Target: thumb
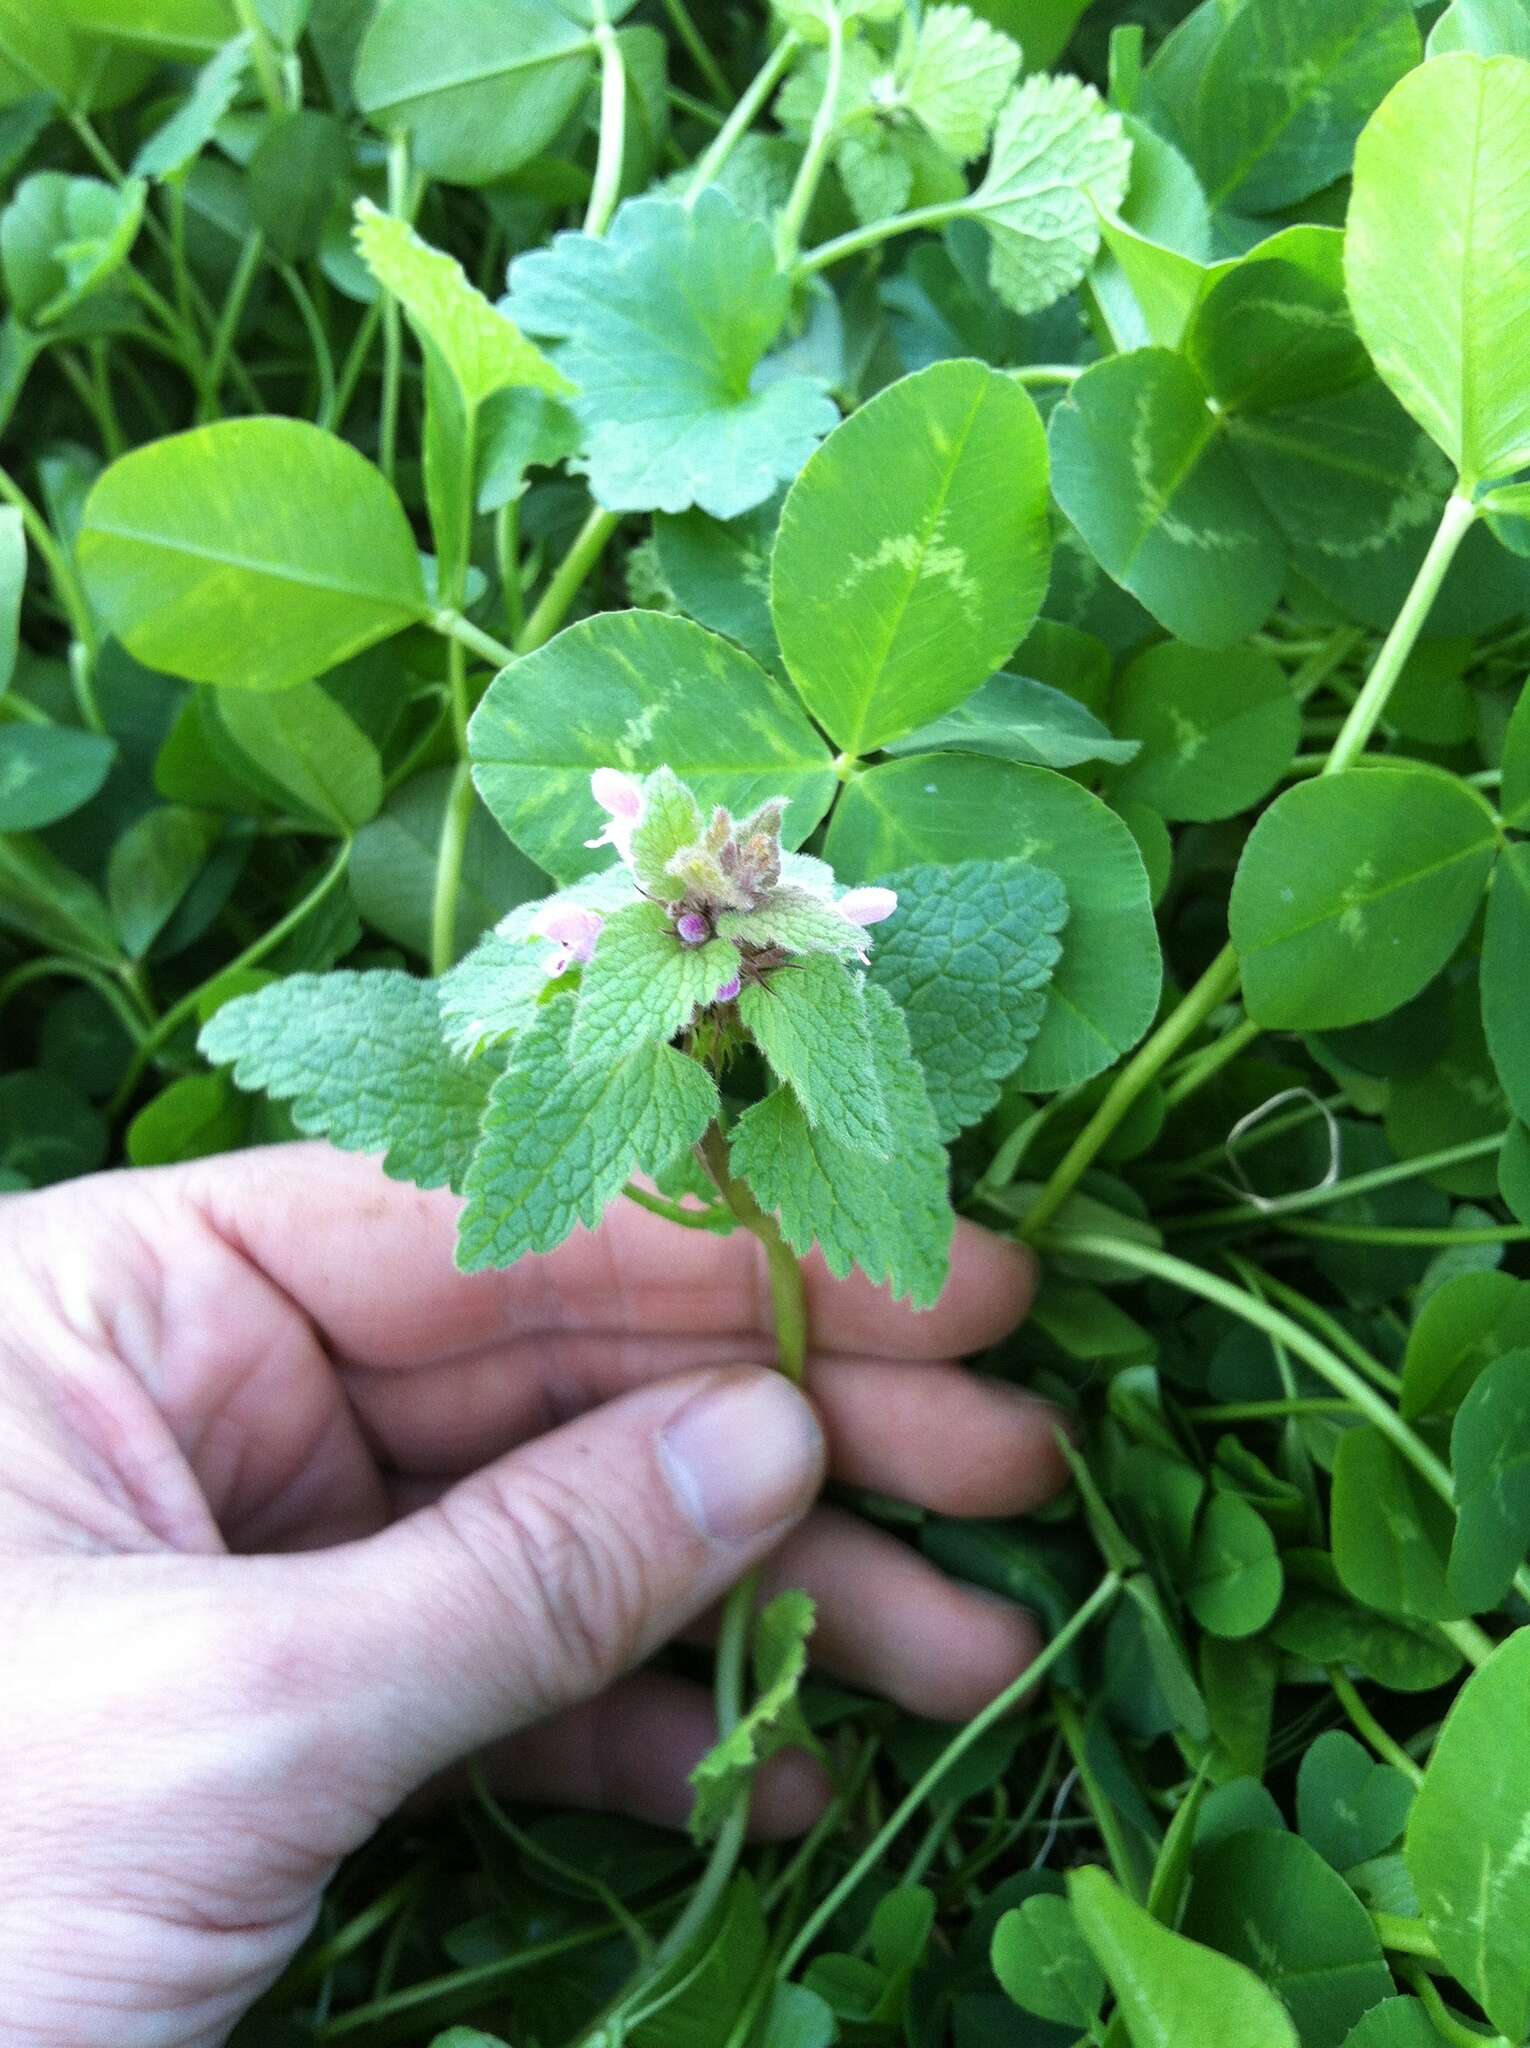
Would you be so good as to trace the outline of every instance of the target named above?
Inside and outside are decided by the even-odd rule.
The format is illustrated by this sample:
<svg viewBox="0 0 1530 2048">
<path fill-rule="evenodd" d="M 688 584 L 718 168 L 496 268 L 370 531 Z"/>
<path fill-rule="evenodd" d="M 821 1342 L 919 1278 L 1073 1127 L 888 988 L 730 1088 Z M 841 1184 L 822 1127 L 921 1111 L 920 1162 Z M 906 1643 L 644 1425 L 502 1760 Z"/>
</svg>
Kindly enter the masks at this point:
<svg viewBox="0 0 1530 2048">
<path fill-rule="evenodd" d="M 357 1734 L 382 1778 L 400 1795 L 444 1766 L 497 1737 L 600 1691 L 707 1608 L 806 1512 L 823 1478 L 825 1451 L 817 1419 L 806 1399 L 777 1372 L 740 1368 L 687 1375 L 635 1391 L 515 1451 L 384 1533 L 331 1555 L 356 1671 Z"/>
</svg>

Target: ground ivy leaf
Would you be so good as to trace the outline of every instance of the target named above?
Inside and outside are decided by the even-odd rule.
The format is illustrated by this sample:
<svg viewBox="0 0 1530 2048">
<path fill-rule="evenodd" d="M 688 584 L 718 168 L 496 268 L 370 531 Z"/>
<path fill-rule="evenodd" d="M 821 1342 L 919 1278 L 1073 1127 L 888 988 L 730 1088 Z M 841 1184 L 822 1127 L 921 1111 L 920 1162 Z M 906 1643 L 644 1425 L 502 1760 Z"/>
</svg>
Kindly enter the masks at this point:
<svg viewBox="0 0 1530 2048">
<path fill-rule="evenodd" d="M 694 504 L 722 519 L 747 511 L 796 474 L 838 415 L 817 380 L 788 374 L 755 389 L 753 374 L 786 320 L 791 285 L 775 268 L 770 232 L 763 223 L 744 216 L 722 190 L 708 186 L 690 208 L 678 201 L 646 197 L 625 203 L 603 239 L 569 232 L 511 264 L 508 310 L 525 330 L 554 342 L 557 363 L 579 388 L 573 407 L 586 429 L 590 485 L 599 502 L 612 511 L 660 510 L 677 514 Z"/>
<path fill-rule="evenodd" d="M 753 1656 L 757 1692 L 753 1703 L 727 1736 L 704 1756 L 689 1776 L 695 1795 L 689 1828 L 699 1843 L 713 1839 L 728 1818 L 741 1792 L 751 1783 L 760 1766 L 785 1748 L 798 1748 L 817 1754 L 820 1748 L 803 1715 L 797 1696 L 808 1667 L 808 1641 L 815 1623 L 815 1604 L 804 1592 L 793 1590 L 780 1595 L 762 1610 L 755 1625 Z"/>
<path fill-rule="evenodd" d="M 886 1159 L 893 1147 L 893 1131 L 878 1072 L 862 976 L 830 957 L 817 953 L 773 972 L 767 982 L 748 985 L 739 996 L 739 1013 L 777 1078 L 788 1085 L 800 1103 L 810 1125 L 849 1148 Z"/>
<path fill-rule="evenodd" d="M 534 344 L 472 285 L 457 259 L 425 242 L 401 216 L 385 213 L 363 197 L 356 205 L 356 244 L 373 277 L 400 302 L 420 335 L 438 350 L 451 372 L 470 411 L 502 387 L 531 387 L 557 396 L 570 392 L 569 382 Z"/>
<path fill-rule="evenodd" d="M 1131 1899 L 1098 1867 L 1071 1871 L 1068 1896 L 1079 1926 L 1111 1986 L 1135 2048 L 1182 2048 L 1187 2041 L 1235 2040 L 1241 2048 L 1299 2048 L 1298 2035 L 1280 1998 L 1237 1960 L 1191 1941 L 1161 1924 Z"/>
<path fill-rule="evenodd" d="M 1530 235 L 1530 66 L 1522 60 L 1460 53 L 1440 57 L 1411 71 L 1386 99 L 1362 135 L 1356 151 L 1345 254 L 1349 293 L 1358 329 L 1383 379 L 1469 480 L 1492 480 L 1530 461 L 1530 382 L 1522 368 L 1530 348 L 1530 303 L 1524 290 L 1523 253 Z"/>
<path fill-rule="evenodd" d="M 863 754 L 956 704 L 1004 663 L 1033 624 L 1047 585 L 1051 548 L 1047 517 L 1046 437 L 1032 400 L 1010 380 L 977 361 L 939 362 L 886 388 L 839 426 L 809 462 L 785 499 L 772 565 L 771 608 L 785 664 L 810 711 L 847 753 Z"/>
<path fill-rule="evenodd" d="M 901 101 L 932 137 L 953 156 L 964 162 L 982 152 L 997 114 L 1015 82 L 1021 63 L 1021 49 L 1011 38 L 960 4 L 929 7 L 915 31 L 906 21 L 894 71 Z"/>
<path fill-rule="evenodd" d="M 764 1209 L 776 1214 L 787 1242 L 803 1256 L 817 1245 L 831 1272 L 842 1278 L 856 1265 L 871 1279 L 922 1308 L 933 1306 L 944 1287 L 955 1220 L 949 1197 L 947 1160 L 920 1069 L 910 1050 L 907 1026 L 886 992 L 874 987 L 865 993 L 882 1094 L 898 1139 L 891 1157 L 883 1160 L 810 1124 L 794 1092 L 783 1086 L 743 1113 L 731 1135 L 731 1163 Z"/>
<path fill-rule="evenodd" d="M 1019 313 L 1039 312 L 1078 284 L 1099 248 L 1099 212 L 1115 213 L 1126 194 L 1132 149 L 1119 115 L 1108 109 L 1093 88 L 1072 76 L 1031 76 L 1010 96 L 997 118 L 988 170 L 969 204 L 992 238 L 989 277 L 997 296 Z"/>
<path fill-rule="evenodd" d="M 740 956 L 735 946 L 718 937 L 693 948 L 682 943 L 662 905 L 639 901 L 605 919 L 592 961 L 583 971 L 569 1047 L 575 1065 L 611 1066 L 641 1044 L 670 1039 L 739 972 Z"/>
<path fill-rule="evenodd" d="M 424 1187 L 460 1187 L 474 1148 L 495 1067 L 489 1061 L 467 1064 L 452 1055 L 442 1039 L 434 984 L 395 971 L 296 974 L 224 1005 L 204 1027 L 198 1044 L 205 1058 L 231 1067 L 238 1086 L 290 1103 L 297 1128 L 349 1151 L 382 1152 L 385 1172 Z"/>
<path fill-rule="evenodd" d="M 943 1139 L 982 1119 L 998 1100 L 1001 1083 L 1021 1065 L 1043 1019 L 1048 985 L 1062 949 L 1056 935 L 1068 921 L 1067 895 L 1057 876 L 1021 860 L 967 862 L 897 871 L 884 879 L 898 893 L 898 911 L 876 934 L 869 976 L 902 1009 Z"/>
<path fill-rule="evenodd" d="M 1477 1377 L 1457 1412 L 1452 1432 L 1451 1457 L 1458 1520 L 1449 1562 L 1449 1583 L 1462 1611 L 1471 1614 L 1488 1612 L 1501 1602 L 1530 1545 L 1530 1348 L 1506 1352 Z"/>
<path fill-rule="evenodd" d="M 586 846 L 603 820 L 590 794 L 590 774 L 605 765 L 639 776 L 668 764 L 706 806 L 723 804 L 742 817 L 773 796 L 790 798 L 783 835 L 789 847 L 800 845 L 821 819 L 838 787 L 828 750 L 790 691 L 774 681 L 741 649 L 685 619 L 649 611 L 605 613 L 578 623 L 495 679 L 469 726 L 475 779 L 487 806 L 510 837 L 555 878 L 566 880 L 603 865 L 605 853 Z"/>
<path fill-rule="evenodd" d="M 1264 812 L 1246 842 L 1233 886 L 1229 919 L 1250 1015 L 1269 1028 L 1333 1029 L 1384 1016 L 1420 992 L 1450 959 L 1475 916 L 1497 845 L 1494 819 L 1472 790 L 1425 766 L 1348 770 L 1291 788 Z"/>
<path fill-rule="evenodd" d="M 700 1138 L 719 1107 L 716 1088 L 702 1066 L 664 1044 L 646 1044 L 612 1067 L 574 1066 L 568 1057 L 574 1002 L 561 996 L 545 1006 L 533 1027 L 515 1041 L 508 1066 L 490 1095 L 479 1145 L 463 1183 L 467 1201 L 459 1226 L 457 1263 L 465 1273 L 511 1264 L 526 1253 L 551 1251 L 581 1223 L 592 1229 L 635 1169 L 656 1174 Z"/>
<path fill-rule="evenodd" d="M 1530 1718 L 1530 1629 L 1521 1628 L 1502 1643 L 1459 1693 L 1438 1736 L 1407 1830 L 1405 1855 L 1423 1919 L 1446 1964 L 1486 2012 L 1494 2028 L 1512 2040 L 1522 2040 L 1530 2026 L 1530 1864 L 1524 1849 L 1530 1830 L 1530 1748 L 1524 1737 Z"/>
<path fill-rule="evenodd" d="M 1050 433 L 1054 489 L 1058 502 L 1106 572 L 1138 598 L 1172 633 L 1196 646 L 1221 648 L 1243 639 L 1261 625 L 1280 595 L 1286 551 L 1279 531 L 1230 451 L 1222 416 L 1209 409 L 1203 388 L 1182 357 L 1155 347 L 1108 359 L 1087 370 L 1053 412 Z"/>
</svg>

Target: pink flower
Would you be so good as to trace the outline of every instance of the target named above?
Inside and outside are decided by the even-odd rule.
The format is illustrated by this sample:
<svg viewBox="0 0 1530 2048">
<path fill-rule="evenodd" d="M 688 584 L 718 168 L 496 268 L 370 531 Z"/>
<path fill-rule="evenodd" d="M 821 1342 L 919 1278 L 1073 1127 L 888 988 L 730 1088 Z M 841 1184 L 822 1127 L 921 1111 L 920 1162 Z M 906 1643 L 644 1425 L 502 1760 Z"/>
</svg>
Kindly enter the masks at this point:
<svg viewBox="0 0 1530 2048">
<path fill-rule="evenodd" d="M 838 899 L 835 907 L 850 925 L 864 928 L 885 920 L 896 911 L 898 900 L 896 892 L 884 887 L 863 887 L 850 890 Z M 869 957 L 868 946 L 864 944 L 858 950 L 858 958 L 864 963 Z"/>
<path fill-rule="evenodd" d="M 898 900 L 896 892 L 884 887 L 863 887 L 850 890 L 839 899 L 836 906 L 842 916 L 853 924 L 864 927 L 884 921 L 896 911 Z"/>
<path fill-rule="evenodd" d="M 638 780 L 615 769 L 602 767 L 593 772 L 591 779 L 591 789 L 596 802 L 608 815 L 608 822 L 598 836 L 585 842 L 588 848 L 611 845 L 623 861 L 629 860 L 633 830 L 643 811 L 643 787 Z"/>
<path fill-rule="evenodd" d="M 710 925 L 706 917 L 697 912 L 685 912 L 676 920 L 675 930 L 682 943 L 689 947 L 697 947 L 706 943 L 711 935 Z"/>
<path fill-rule="evenodd" d="M 741 987 L 741 976 L 735 975 L 718 990 L 714 1000 L 720 1003 L 731 1002 L 738 997 Z"/>
<path fill-rule="evenodd" d="M 592 959 L 604 921 L 599 913 L 576 905 L 551 906 L 530 925 L 531 935 L 550 941 L 557 948 L 545 961 L 548 978 L 558 978 L 574 964 L 585 965 Z"/>
</svg>

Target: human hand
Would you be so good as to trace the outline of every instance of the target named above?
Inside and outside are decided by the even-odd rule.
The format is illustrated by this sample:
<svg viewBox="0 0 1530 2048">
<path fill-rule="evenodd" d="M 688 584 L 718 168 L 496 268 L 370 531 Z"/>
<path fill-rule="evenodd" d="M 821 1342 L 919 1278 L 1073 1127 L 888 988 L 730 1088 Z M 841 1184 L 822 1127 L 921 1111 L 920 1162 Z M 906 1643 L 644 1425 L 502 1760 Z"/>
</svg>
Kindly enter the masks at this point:
<svg viewBox="0 0 1530 2048">
<path fill-rule="evenodd" d="M 827 1669 L 928 1716 L 970 1716 L 1035 1654 L 1035 1625 L 1018 1610 L 948 1582 L 906 1547 L 835 1509 L 810 1509 L 827 1459 L 836 1476 L 960 1515 L 1024 1512 L 1061 1483 L 1055 1413 L 951 1362 L 1003 1336 L 1028 1305 L 1031 1269 L 1017 1248 L 962 1225 L 946 1297 L 925 1315 L 809 1262 L 814 1409 L 774 1373 L 762 1260 L 754 1239 L 682 1231 L 629 1205 L 549 1257 L 466 1279 L 450 1263 L 456 1202 L 387 1181 L 373 1165 L 319 1147 L 293 1146 L 167 1170 L 109 1175 L 0 1203 L 8 1314 L 0 1348 L 0 1607 L 6 1615 L 6 1798 L 0 1812 L 0 2008 L 12 2048 L 196 2048 L 218 2043 L 305 1937 L 333 1867 L 413 1790 L 466 1753 L 489 1747 L 489 1775 L 518 1794 L 683 1822 L 688 1770 L 713 1739 L 707 1696 L 672 1676 L 623 1674 L 696 1618 L 761 1557 L 768 1586 L 803 1585 L 820 1603 L 815 1652 Z M 785 1755 L 763 1775 L 754 1810 L 758 1831 L 786 1835 L 808 1824 L 824 1796 L 817 1765 Z"/>
</svg>

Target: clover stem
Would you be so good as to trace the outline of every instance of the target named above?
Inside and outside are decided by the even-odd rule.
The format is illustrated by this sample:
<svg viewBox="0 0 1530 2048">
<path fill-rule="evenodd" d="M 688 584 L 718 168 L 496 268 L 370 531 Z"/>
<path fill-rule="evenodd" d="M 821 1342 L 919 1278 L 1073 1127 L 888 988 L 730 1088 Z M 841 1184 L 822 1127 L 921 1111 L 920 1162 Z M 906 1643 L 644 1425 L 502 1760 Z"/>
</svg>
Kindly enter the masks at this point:
<svg viewBox="0 0 1530 2048">
<path fill-rule="evenodd" d="M 800 38 L 790 31 L 780 41 L 695 165 L 684 196 L 687 206 L 692 205 L 700 191 L 713 181 L 748 131 L 779 80 L 801 47 Z"/>
<path fill-rule="evenodd" d="M 1331 1666 L 1328 1673 L 1330 1684 L 1339 1702 L 1354 1727 L 1381 1759 L 1403 1774 L 1416 1786 L 1423 1784 L 1424 1773 L 1417 1761 L 1384 1729 L 1371 1712 L 1353 1682 L 1339 1666 Z"/>
<path fill-rule="evenodd" d="M 1119 1073 L 1089 1120 L 1060 1161 L 1025 1218 L 1022 1233 L 1029 1242 L 1047 1228 L 1115 1129 L 1165 1065 L 1238 988 L 1239 964 L 1230 945 L 1221 951 L 1192 989 L 1141 1046 Z"/>
<path fill-rule="evenodd" d="M 397 298 L 385 289 L 382 294 L 383 360 L 378 438 L 380 467 L 391 484 L 396 470 L 398 421 L 403 369 L 401 310 Z M 387 163 L 388 212 L 407 219 L 409 168 L 407 139 L 401 132 L 390 139 Z"/>
<path fill-rule="evenodd" d="M 618 515 L 595 505 L 587 517 L 515 642 L 514 655 L 525 655 L 542 646 L 559 629 L 573 601 L 617 528 Z"/>
<path fill-rule="evenodd" d="M 456 609 L 446 606 L 430 614 L 424 622 L 437 632 L 461 645 L 497 667 L 507 667 L 516 657 L 513 649 L 466 618 Z"/>
<path fill-rule="evenodd" d="M 604 234 L 619 197 L 625 145 L 627 82 L 621 49 L 603 0 L 594 0 L 594 35 L 599 49 L 601 84 L 599 132 L 595 173 L 582 231 L 593 238 Z"/>
<path fill-rule="evenodd" d="M 432 906 L 431 943 L 431 972 L 435 977 L 446 973 L 456 961 L 456 917 L 467 838 L 475 801 L 470 764 L 464 755 L 456 764 L 443 813 L 437 847 Z M 454 641 L 452 650 L 460 656 L 460 650 Z"/>
<path fill-rule="evenodd" d="M 789 270 L 797 257 L 802 229 L 817 193 L 835 135 L 843 67 L 844 26 L 837 8 L 828 12 L 826 23 L 828 34 L 826 74 L 824 88 L 795 181 L 777 223 L 775 248 L 778 269 Z"/>
<path fill-rule="evenodd" d="M 958 1732 L 894 1810 L 839 1882 L 835 1885 L 798 1932 L 783 1958 L 778 1974 L 782 1980 L 788 1979 L 821 1933 L 885 1855 L 895 1839 L 957 1763 L 988 1730 L 1016 1708 L 1025 1695 L 1036 1687 L 1113 1601 L 1123 1585 L 1119 1573 L 1110 1570 L 1062 1629 L 1050 1640 L 1030 1666 Z"/>
<path fill-rule="evenodd" d="M 1366 747 L 1385 710 L 1390 695 L 1430 613 L 1447 572 L 1477 513 L 1471 497 L 1458 488 L 1447 500 L 1435 536 L 1365 682 L 1332 747 L 1324 773 L 1338 773 L 1350 768 Z"/>
<path fill-rule="evenodd" d="M 664 9 L 674 30 L 686 49 L 708 89 L 725 109 L 733 103 L 733 91 L 723 71 L 707 45 L 683 0 L 664 0 Z"/>
</svg>

